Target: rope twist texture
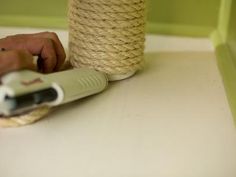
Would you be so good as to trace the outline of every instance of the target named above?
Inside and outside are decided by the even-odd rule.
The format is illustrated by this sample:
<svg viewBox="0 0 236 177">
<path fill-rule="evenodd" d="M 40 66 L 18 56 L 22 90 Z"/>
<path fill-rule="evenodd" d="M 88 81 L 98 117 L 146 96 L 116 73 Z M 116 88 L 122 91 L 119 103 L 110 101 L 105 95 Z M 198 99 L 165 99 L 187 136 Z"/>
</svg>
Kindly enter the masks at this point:
<svg viewBox="0 0 236 177">
<path fill-rule="evenodd" d="M 47 115 L 49 113 L 50 109 L 49 107 L 43 106 L 45 107 L 41 107 L 27 113 L 21 115 L 10 117 L 4 117 L 0 116 L 0 128 L 3 127 L 7 128 L 8 127 L 17 127 L 22 126 L 33 123 L 41 119 Z"/>
<path fill-rule="evenodd" d="M 70 61 L 73 67 L 87 67 L 96 69 L 111 75 L 124 74 L 140 69 L 142 65 L 144 52 L 145 30 L 144 31 L 145 23 L 145 0 L 69 0 L 69 10 L 68 14 L 69 18 L 69 49 Z"/>
</svg>

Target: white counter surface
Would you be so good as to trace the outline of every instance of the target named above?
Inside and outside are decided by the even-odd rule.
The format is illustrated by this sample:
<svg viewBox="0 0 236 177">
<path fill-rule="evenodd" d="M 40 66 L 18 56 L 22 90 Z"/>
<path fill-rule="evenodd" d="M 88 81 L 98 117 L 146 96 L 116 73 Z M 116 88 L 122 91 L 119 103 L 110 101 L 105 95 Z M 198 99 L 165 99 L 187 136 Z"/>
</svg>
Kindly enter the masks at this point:
<svg viewBox="0 0 236 177">
<path fill-rule="evenodd" d="M 226 98 L 222 82 L 216 63 L 214 52 L 210 42 L 206 39 L 197 39 L 161 36 L 147 36 L 146 63 L 145 69 L 130 79 L 110 84 L 109 88 L 104 93 L 63 106 L 43 120 L 29 126 L 18 128 L 0 129 L 0 177 L 236 177 L 236 131 Z M 0 37 L 14 33 L 42 31 L 43 30 L 27 29 L 0 28 Z M 67 31 L 57 31 L 65 46 L 67 42 Z"/>
</svg>

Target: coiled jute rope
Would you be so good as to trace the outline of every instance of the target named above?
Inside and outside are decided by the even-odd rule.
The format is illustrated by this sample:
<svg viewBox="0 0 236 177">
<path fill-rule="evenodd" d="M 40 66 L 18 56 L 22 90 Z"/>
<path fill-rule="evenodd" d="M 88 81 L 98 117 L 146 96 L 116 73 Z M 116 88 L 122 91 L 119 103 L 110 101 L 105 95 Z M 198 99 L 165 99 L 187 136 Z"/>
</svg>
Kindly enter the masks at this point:
<svg viewBox="0 0 236 177">
<path fill-rule="evenodd" d="M 21 115 L 19 115 L 11 117 L 6 117 L 0 116 L 0 127 L 17 127 L 26 125 L 35 122 L 44 117 L 49 113 L 50 109 L 49 107 L 43 106 L 45 107 L 41 107 L 34 110 Z"/>
<path fill-rule="evenodd" d="M 73 67 L 89 67 L 107 73 L 111 80 L 117 79 L 117 75 L 129 76 L 129 73 L 134 73 L 139 69 L 140 69 L 143 63 L 144 50 L 145 32 L 145 0 L 69 0 L 69 10 L 68 14 L 69 18 L 69 58 Z"/>
</svg>

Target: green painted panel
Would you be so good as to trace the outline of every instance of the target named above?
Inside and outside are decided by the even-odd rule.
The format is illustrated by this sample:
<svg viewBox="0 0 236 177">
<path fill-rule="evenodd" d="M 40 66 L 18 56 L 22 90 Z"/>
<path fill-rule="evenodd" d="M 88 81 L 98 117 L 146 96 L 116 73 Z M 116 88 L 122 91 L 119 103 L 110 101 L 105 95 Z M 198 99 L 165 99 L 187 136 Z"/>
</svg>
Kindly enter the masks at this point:
<svg viewBox="0 0 236 177">
<path fill-rule="evenodd" d="M 195 26 L 211 26 L 215 27 L 217 24 L 220 5 L 221 0 L 153 0 L 149 2 L 149 21 L 153 22 L 164 23 L 179 24 Z"/>
<path fill-rule="evenodd" d="M 233 0 L 231 6 L 231 12 L 229 24 L 228 34 L 227 39 L 227 43 L 231 51 L 235 66 L 236 66 L 236 1 L 234 0 Z"/>
<path fill-rule="evenodd" d="M 220 0 L 147 0 L 148 11 L 148 20 L 150 25 L 148 25 L 149 32 L 172 34 L 201 36 L 205 36 L 209 34 L 217 26 L 217 22 L 220 5 Z M 67 0 L 6 0 L 1 2 L 0 11 L 0 25 L 32 26 L 47 27 L 47 26 L 60 27 L 66 27 Z M 49 20 L 45 20 L 46 17 Z"/>
<path fill-rule="evenodd" d="M 216 48 L 216 53 L 218 60 L 218 64 L 223 80 L 229 103 L 233 115 L 235 119 L 235 126 L 236 124 L 236 26 L 235 22 L 236 14 L 236 1 L 234 0 L 222 0 L 221 8 L 220 13 L 219 22 L 217 30 L 213 33 L 212 38 Z"/>
<path fill-rule="evenodd" d="M 0 11 L 0 15 L 11 15 L 30 16 L 44 16 L 51 17 L 49 16 L 65 17 L 66 15 L 67 0 L 3 0 L 2 2 L 1 0 Z"/>
<path fill-rule="evenodd" d="M 232 65 L 227 67 L 226 69 L 228 73 L 230 71 L 229 68 L 233 68 L 232 70 L 235 72 L 231 72 L 229 77 L 230 79 L 230 83 L 229 81 L 231 87 L 227 88 L 229 89 L 228 93 L 229 97 L 229 100 L 231 104 L 231 108 L 234 115 L 235 121 L 236 124 L 236 25 L 235 21 L 236 17 L 236 1 L 234 0 L 232 0 L 230 17 L 228 31 L 227 37 L 227 41 L 226 45 L 228 46 L 230 52 L 230 56 L 232 61 L 230 64 Z"/>
</svg>

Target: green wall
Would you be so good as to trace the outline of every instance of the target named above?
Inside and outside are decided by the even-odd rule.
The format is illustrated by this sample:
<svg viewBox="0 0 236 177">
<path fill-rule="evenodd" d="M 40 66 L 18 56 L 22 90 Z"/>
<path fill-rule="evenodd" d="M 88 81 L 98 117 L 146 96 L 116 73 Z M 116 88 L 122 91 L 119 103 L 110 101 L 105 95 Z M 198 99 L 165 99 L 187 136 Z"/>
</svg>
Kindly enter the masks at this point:
<svg viewBox="0 0 236 177">
<path fill-rule="evenodd" d="M 233 57 L 234 59 L 235 65 L 236 63 L 236 1 L 234 0 L 233 0 L 231 6 L 230 14 L 229 25 L 227 38 L 227 42 L 230 49 Z"/>
<path fill-rule="evenodd" d="M 151 24 L 150 25 L 154 29 L 150 29 L 154 32 L 164 33 L 171 34 L 195 35 L 205 36 L 210 34 L 216 27 L 218 22 L 218 18 L 220 7 L 221 0 L 153 0 L 149 2 L 149 17 L 148 19 Z"/>
<path fill-rule="evenodd" d="M 236 1 L 234 0 L 232 0 L 231 3 L 230 15 L 229 22 L 227 39 L 226 43 L 227 47 L 228 45 L 231 62 L 227 64 L 232 65 L 227 68 L 226 67 L 226 72 L 230 73 L 229 74 L 229 82 L 230 82 L 228 87 L 229 87 L 227 91 L 228 93 L 228 98 L 231 105 L 231 109 L 233 114 L 234 114 L 235 122 L 236 124 Z M 230 67 L 232 69 L 229 69 Z M 222 59 L 224 59 L 223 57 Z"/>
<path fill-rule="evenodd" d="M 216 28 L 220 5 L 220 0 L 147 0 L 148 4 L 148 32 L 158 33 L 201 36 L 206 36 Z M 0 7 L 0 25 L 30 26 L 43 27 L 48 27 L 46 26 L 65 28 L 66 26 L 66 14 L 67 0 L 2 0 Z"/>
<path fill-rule="evenodd" d="M 17 26 L 40 27 L 47 27 L 66 28 L 67 26 L 66 13 L 67 15 L 67 0 L 3 0 L 0 5 L 0 25 L 3 26 Z"/>
<path fill-rule="evenodd" d="M 15 15 L 44 16 L 53 16 L 62 17 L 66 16 L 66 11 L 67 1 L 65 0 L 3 0 L 1 1 L 0 10 L 0 15 Z"/>
<path fill-rule="evenodd" d="M 149 20 L 152 22 L 168 23 L 175 24 L 185 24 L 189 25 L 204 26 L 215 27 L 217 24 L 219 10 L 220 4 L 220 0 L 152 0 L 149 7 L 150 15 Z"/>
</svg>

